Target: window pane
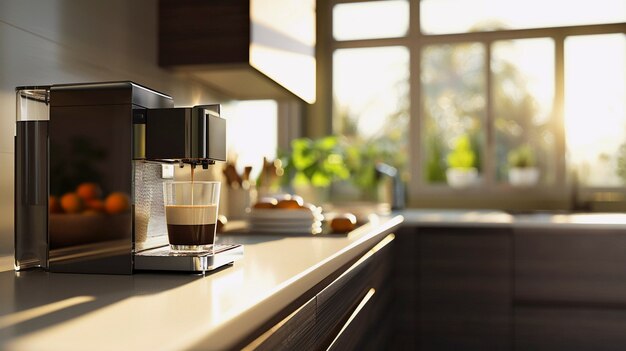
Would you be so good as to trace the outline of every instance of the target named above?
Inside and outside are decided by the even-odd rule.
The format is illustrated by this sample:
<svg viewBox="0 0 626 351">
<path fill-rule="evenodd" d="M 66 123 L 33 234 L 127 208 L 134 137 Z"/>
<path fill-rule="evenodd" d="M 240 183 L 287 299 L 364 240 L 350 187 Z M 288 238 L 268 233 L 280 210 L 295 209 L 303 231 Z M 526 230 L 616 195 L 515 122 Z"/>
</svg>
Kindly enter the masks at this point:
<svg viewBox="0 0 626 351">
<path fill-rule="evenodd" d="M 421 22 L 422 32 L 430 34 L 462 33 L 472 31 L 487 31 L 501 29 L 519 29 L 578 25 L 612 23 L 626 22 L 626 0 L 605 0 L 583 1 L 561 0 L 527 0 L 523 1 L 515 0 L 421 0 L 420 4 Z"/>
<path fill-rule="evenodd" d="M 424 171 L 424 179 L 430 183 L 445 182 L 448 165 L 448 156 L 461 139 L 470 140 L 473 161 L 469 165 L 481 170 L 481 153 L 484 137 L 483 129 L 485 112 L 485 50 L 483 44 L 473 43 L 429 46 L 422 51 L 421 91 L 423 106 L 422 142 L 424 146 L 422 152 L 425 158 Z"/>
<path fill-rule="evenodd" d="M 491 68 L 493 75 L 492 101 L 495 121 L 496 177 L 499 181 L 507 181 L 510 168 L 521 168 L 538 167 L 541 180 L 552 182 L 556 171 L 555 142 L 552 120 L 552 114 L 554 94 L 554 43 L 552 39 L 542 38 L 494 42 L 492 49 L 492 57 Z"/>
<path fill-rule="evenodd" d="M 402 169 L 407 163 L 407 142 L 409 101 L 408 94 L 409 62 L 409 50 L 405 47 L 381 47 L 376 48 L 341 49 L 334 52 L 333 59 L 333 130 L 344 136 L 354 148 L 354 152 L 361 152 L 363 159 L 382 161 Z M 370 164 L 365 171 L 374 173 L 374 165 Z"/>
<path fill-rule="evenodd" d="M 276 156 L 277 144 L 277 103 L 273 100 L 250 100 L 248 101 L 236 101 L 224 104 L 222 114 L 227 120 L 227 141 L 228 159 L 232 162 L 236 161 L 237 170 L 242 173 L 245 166 L 252 166 L 251 179 L 256 179 L 261 171 L 263 164 L 263 156 L 273 160 Z"/>
<path fill-rule="evenodd" d="M 389 1 L 375 1 L 367 2 L 338 4 L 333 7 L 333 37 L 337 40 L 344 40 L 367 39 L 398 37 L 403 36 L 408 32 L 409 18 L 409 5 L 407 0 L 391 0 Z"/>
<path fill-rule="evenodd" d="M 626 183 L 626 109 L 626 36 L 622 34 L 610 34 L 608 35 L 597 35 L 568 37 L 565 42 L 565 102 L 564 111 L 568 157 L 568 164 L 576 168 L 581 184 L 589 186 L 619 186 Z"/>
</svg>

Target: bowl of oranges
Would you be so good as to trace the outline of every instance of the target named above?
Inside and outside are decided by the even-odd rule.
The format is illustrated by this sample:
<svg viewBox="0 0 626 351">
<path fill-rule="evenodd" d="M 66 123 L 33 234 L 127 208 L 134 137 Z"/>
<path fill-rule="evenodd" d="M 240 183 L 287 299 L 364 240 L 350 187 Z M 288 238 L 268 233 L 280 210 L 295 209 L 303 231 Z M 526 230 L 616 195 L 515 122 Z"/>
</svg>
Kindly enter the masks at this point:
<svg viewBox="0 0 626 351">
<path fill-rule="evenodd" d="M 128 194 L 115 191 L 104 196 L 102 189 L 96 182 L 85 182 L 78 185 L 74 191 L 65 193 L 60 196 L 50 196 L 48 204 L 49 210 L 49 222 L 50 244 L 52 248 L 56 248 L 102 241 L 115 240 L 131 236 L 132 230 L 131 202 Z"/>
</svg>

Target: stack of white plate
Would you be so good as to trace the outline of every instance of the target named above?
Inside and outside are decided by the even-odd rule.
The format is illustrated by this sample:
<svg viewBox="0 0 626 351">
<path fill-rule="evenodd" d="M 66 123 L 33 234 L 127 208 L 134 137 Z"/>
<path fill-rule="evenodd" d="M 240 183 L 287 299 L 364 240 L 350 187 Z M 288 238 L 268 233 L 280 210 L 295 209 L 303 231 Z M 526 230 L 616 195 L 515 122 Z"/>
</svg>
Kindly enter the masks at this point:
<svg viewBox="0 0 626 351">
<path fill-rule="evenodd" d="M 258 209 L 252 208 L 248 214 L 249 228 L 250 232 L 276 233 L 285 234 L 317 234 L 321 232 L 323 216 L 321 207 L 317 207 L 313 210 L 305 209 Z"/>
</svg>

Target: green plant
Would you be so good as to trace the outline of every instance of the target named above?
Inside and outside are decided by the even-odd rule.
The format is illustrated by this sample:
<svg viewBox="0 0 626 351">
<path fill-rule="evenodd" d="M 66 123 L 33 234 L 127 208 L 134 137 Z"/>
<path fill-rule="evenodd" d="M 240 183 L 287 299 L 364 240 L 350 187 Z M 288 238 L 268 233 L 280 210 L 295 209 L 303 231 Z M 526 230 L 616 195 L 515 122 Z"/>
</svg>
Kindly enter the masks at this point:
<svg viewBox="0 0 626 351">
<path fill-rule="evenodd" d="M 626 184 L 626 143 L 622 144 L 621 144 L 618 150 L 617 164 L 617 168 L 616 172 L 617 174 L 621 179 L 624 184 Z"/>
<path fill-rule="evenodd" d="M 424 169 L 426 177 L 429 183 L 442 182 L 446 182 L 446 169 L 444 147 L 441 136 L 433 133 L 426 137 L 426 149 L 428 153 L 428 160 Z"/>
<path fill-rule="evenodd" d="M 523 145 L 519 147 L 510 151 L 507 156 L 508 162 L 510 168 L 529 168 L 535 166 L 535 159 L 533 151 L 528 145 Z"/>
<path fill-rule="evenodd" d="M 328 136 L 320 139 L 314 140 L 307 138 L 294 139 L 291 143 L 291 152 L 283 156 L 283 160 L 284 170 L 288 177 L 284 177 L 285 181 L 293 180 L 293 185 L 305 185 L 309 184 L 318 187 L 326 187 L 330 185 L 332 181 L 348 178 L 350 174 L 348 169 L 345 164 L 341 147 L 336 136 Z"/>
<path fill-rule="evenodd" d="M 454 148 L 448 153 L 447 158 L 448 167 L 453 168 L 457 168 L 466 169 L 475 167 L 476 156 L 472 148 L 470 138 L 466 135 L 462 135 L 456 139 Z"/>
</svg>

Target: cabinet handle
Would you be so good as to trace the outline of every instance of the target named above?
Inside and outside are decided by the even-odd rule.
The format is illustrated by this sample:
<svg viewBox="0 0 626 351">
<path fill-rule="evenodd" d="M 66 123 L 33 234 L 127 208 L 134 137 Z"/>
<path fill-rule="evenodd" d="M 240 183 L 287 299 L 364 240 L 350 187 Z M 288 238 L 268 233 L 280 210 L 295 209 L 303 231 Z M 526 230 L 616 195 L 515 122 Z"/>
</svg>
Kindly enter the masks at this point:
<svg viewBox="0 0 626 351">
<path fill-rule="evenodd" d="M 375 254 L 385 247 L 395 239 L 395 234 L 389 234 L 367 252 L 362 256 L 352 265 L 335 280 L 331 283 L 324 290 L 328 289 L 334 285 L 341 284 L 346 280 L 356 271 L 367 261 L 371 259 Z"/>
<path fill-rule="evenodd" d="M 296 310 L 258 337 L 249 344 L 242 348 L 242 351 L 250 351 L 255 350 L 265 342 L 269 339 L 279 330 L 286 324 L 289 322 L 309 304 L 312 301 L 310 300 L 301 306 Z"/>
<path fill-rule="evenodd" d="M 341 329 L 328 347 L 327 351 L 332 349 L 335 343 L 341 338 L 343 334 L 353 321 L 359 314 L 364 308 L 374 295 L 376 291 L 374 288 L 370 288 L 369 290 L 357 306 Z"/>
</svg>

